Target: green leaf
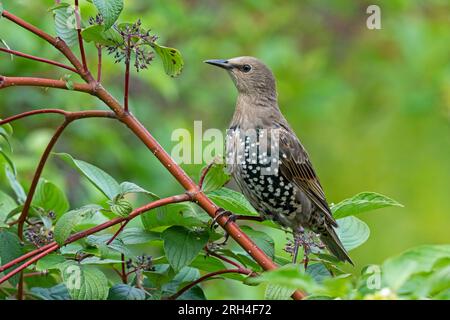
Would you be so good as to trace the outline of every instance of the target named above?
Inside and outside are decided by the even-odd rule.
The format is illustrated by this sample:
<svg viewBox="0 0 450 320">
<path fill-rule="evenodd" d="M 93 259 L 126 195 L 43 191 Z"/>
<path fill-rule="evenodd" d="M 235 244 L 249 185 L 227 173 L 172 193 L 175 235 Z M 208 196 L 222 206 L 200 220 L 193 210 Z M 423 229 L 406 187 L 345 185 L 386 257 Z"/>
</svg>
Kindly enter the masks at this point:
<svg viewBox="0 0 450 320">
<path fill-rule="evenodd" d="M 349 216 L 337 220 L 338 226 L 335 230 L 345 249 L 348 250 L 352 250 L 366 242 L 370 234 L 370 230 L 366 223 L 359 219 L 353 216 Z"/>
<path fill-rule="evenodd" d="M 331 277 L 331 273 L 330 272 L 325 266 L 323 263 L 315 263 L 313 264 L 309 264 L 306 270 L 307 274 L 311 275 L 316 282 L 321 283 L 323 280 Z"/>
<path fill-rule="evenodd" d="M 159 55 L 162 60 L 163 64 L 166 74 L 172 77 L 178 76 L 181 72 L 184 66 L 184 62 L 180 52 L 176 49 L 168 47 L 161 46 L 154 42 L 150 43 L 150 44 L 156 53 Z"/>
<path fill-rule="evenodd" d="M 125 194 L 134 193 L 142 193 L 148 195 L 152 197 L 152 199 L 159 199 L 159 196 L 149 191 L 134 183 L 125 181 L 120 184 L 120 194 L 125 195 Z"/>
<path fill-rule="evenodd" d="M 450 245 L 426 245 L 408 250 L 398 256 L 389 259 L 384 262 L 382 266 L 382 284 L 394 290 L 400 289 L 402 285 L 406 282 L 411 275 L 422 272 L 427 272 L 431 271 L 434 264 L 441 259 L 450 257 Z"/>
<path fill-rule="evenodd" d="M 193 204 L 187 202 L 185 203 L 170 204 L 161 208 L 155 209 L 145 213 L 141 215 L 141 220 L 146 230 L 151 230 L 157 227 L 177 225 L 189 227 L 196 226 L 204 226 L 205 224 L 204 218 L 205 214 L 197 212 Z"/>
<path fill-rule="evenodd" d="M 372 192 L 363 192 L 351 197 L 353 198 L 346 199 L 337 204 L 332 206 L 331 209 L 333 213 L 333 216 L 337 219 L 345 217 L 352 215 L 356 215 L 364 212 L 386 207 L 393 206 L 398 206 L 403 207 L 403 205 L 392 199 L 388 197 L 378 193 Z"/>
<path fill-rule="evenodd" d="M 34 295 L 43 300 L 70 300 L 69 292 L 64 284 L 58 284 L 58 285 L 48 288 L 34 287 L 30 289 L 30 292 Z"/>
<path fill-rule="evenodd" d="M 124 4 L 122 0 L 93 0 L 94 5 L 96 6 L 99 12 L 103 16 L 104 22 L 105 30 L 107 30 L 116 22 L 120 15 L 123 9 Z"/>
<path fill-rule="evenodd" d="M 207 232 L 196 232 L 180 226 L 174 226 L 165 230 L 162 234 L 162 238 L 164 241 L 164 249 L 168 260 L 170 264 L 175 271 L 179 271 L 185 266 L 190 264 L 206 244 L 209 238 Z"/>
<path fill-rule="evenodd" d="M 52 183 L 44 179 L 41 179 L 38 184 L 34 198 L 32 204 L 35 206 L 43 208 L 47 212 L 51 211 L 55 212 L 57 217 L 59 217 L 69 209 L 69 204 L 66 196 L 59 187 Z"/>
<path fill-rule="evenodd" d="M 20 244 L 20 240 L 16 234 L 5 230 L 0 229 L 0 265 L 3 265 L 21 256 L 23 252 L 22 251 L 22 247 Z M 15 275 L 9 279 L 10 285 L 16 286 L 19 279 L 19 275 Z"/>
<path fill-rule="evenodd" d="M 101 235 L 91 235 L 86 238 L 87 243 L 92 246 L 99 247 L 97 248 L 103 249 L 100 247 L 105 247 L 116 251 L 128 256 L 132 255 L 131 251 L 125 245 L 120 238 L 115 238 L 108 246 L 107 243 L 111 238 L 113 236 L 110 234 L 103 234 Z"/>
<path fill-rule="evenodd" d="M 300 289 L 307 292 L 314 292 L 320 290 L 321 286 L 315 282 L 313 278 L 310 275 L 300 271 L 299 265 L 288 264 L 271 271 L 263 272 L 260 276 L 256 277 L 250 277 L 245 280 L 246 283 L 251 284 L 269 283 L 271 284 L 280 286 L 284 288 L 296 289 Z"/>
<path fill-rule="evenodd" d="M 65 41 L 65 42 L 70 48 L 78 43 L 78 35 L 76 27 L 76 22 L 74 10 L 73 6 L 66 6 L 68 7 L 63 7 L 53 10 L 54 16 L 56 33 L 58 37 Z"/>
<path fill-rule="evenodd" d="M 14 172 L 11 171 L 9 167 L 5 167 L 5 173 L 9 183 L 11 187 L 15 193 L 19 204 L 23 204 L 25 202 L 26 198 L 26 194 L 23 188 L 19 182 L 18 181 L 16 176 Z"/>
<path fill-rule="evenodd" d="M 157 232 L 149 231 L 139 228 L 127 228 L 122 231 L 118 238 L 122 240 L 125 245 L 138 244 L 142 244 L 147 243 L 151 241 L 157 240 L 161 240 L 161 234 Z"/>
<path fill-rule="evenodd" d="M 248 226 L 242 226 L 241 228 L 243 232 L 251 238 L 260 249 L 264 251 L 265 254 L 273 260 L 275 258 L 275 254 L 274 241 L 267 233 L 260 231 L 255 230 Z"/>
<path fill-rule="evenodd" d="M 83 30 L 82 31 L 81 33 L 83 38 L 86 42 L 94 42 L 94 43 L 103 45 L 108 46 L 114 45 L 114 41 L 108 39 L 105 34 L 103 25 L 91 25 L 93 26 L 89 26 Z"/>
<path fill-rule="evenodd" d="M 295 290 L 295 289 L 290 288 L 281 286 L 276 284 L 268 284 L 266 288 L 265 295 L 265 299 L 268 300 L 288 300 Z"/>
<path fill-rule="evenodd" d="M 36 271 L 41 271 L 55 269 L 59 269 L 60 264 L 65 262 L 65 258 L 61 255 L 55 254 L 50 254 L 37 261 L 36 266 Z"/>
<path fill-rule="evenodd" d="M 203 183 L 203 190 L 206 192 L 210 192 L 221 188 L 231 179 L 230 175 L 226 173 L 225 168 L 225 164 L 223 163 L 214 163 L 210 168 L 205 177 Z"/>
<path fill-rule="evenodd" d="M 60 266 L 62 277 L 65 284 L 72 299 L 77 300 L 106 300 L 108 296 L 108 280 L 104 274 L 98 268 L 85 265 L 80 265 L 74 262 L 68 261 Z"/>
<path fill-rule="evenodd" d="M 17 203 L 7 194 L 0 190 L 0 222 L 4 222 L 7 217 L 9 213 L 17 207 Z"/>
<path fill-rule="evenodd" d="M 118 182 L 112 177 L 104 171 L 100 169 L 95 166 L 81 160 L 74 159 L 72 156 L 66 153 L 57 153 L 56 155 L 60 156 L 60 157 L 80 171 L 90 182 L 106 196 L 111 200 L 120 193 L 120 187 Z"/>
<path fill-rule="evenodd" d="M 116 215 L 127 218 L 133 210 L 131 203 L 124 199 L 116 199 L 118 200 L 114 200 L 110 201 L 110 211 Z"/>
<path fill-rule="evenodd" d="M 108 300 L 145 300 L 146 296 L 146 294 L 144 290 L 125 284 L 117 284 L 112 287 L 111 287 L 109 291 Z"/>
<path fill-rule="evenodd" d="M 70 235 L 74 227 L 82 221 L 83 219 L 91 217 L 97 212 L 103 208 L 97 205 L 89 205 L 78 209 L 70 211 L 64 214 L 57 222 L 54 229 L 54 234 L 55 240 L 59 245 L 63 245 L 66 240 Z"/>
<path fill-rule="evenodd" d="M 256 211 L 242 194 L 227 188 L 220 188 L 220 189 L 207 193 L 208 197 L 218 206 L 234 213 L 255 216 L 260 214 Z"/>
</svg>

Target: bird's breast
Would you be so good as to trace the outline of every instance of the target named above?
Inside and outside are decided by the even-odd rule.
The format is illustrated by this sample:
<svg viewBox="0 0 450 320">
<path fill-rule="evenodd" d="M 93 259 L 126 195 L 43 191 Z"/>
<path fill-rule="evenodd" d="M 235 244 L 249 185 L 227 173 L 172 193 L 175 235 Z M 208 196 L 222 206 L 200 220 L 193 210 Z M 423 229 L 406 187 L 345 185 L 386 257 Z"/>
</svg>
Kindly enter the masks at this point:
<svg viewBox="0 0 450 320">
<path fill-rule="evenodd" d="M 281 173 L 279 169 L 281 162 L 276 139 L 268 139 L 267 133 L 259 129 L 252 133 L 248 134 L 244 134 L 241 132 L 233 132 L 227 143 L 227 163 L 233 168 L 231 172 L 237 183 L 248 200 L 261 214 L 280 222 L 290 218 L 294 220 L 296 211 L 301 210 L 301 205 L 297 200 L 297 188 L 286 179 Z M 291 226 L 288 221 L 282 225 Z"/>
</svg>

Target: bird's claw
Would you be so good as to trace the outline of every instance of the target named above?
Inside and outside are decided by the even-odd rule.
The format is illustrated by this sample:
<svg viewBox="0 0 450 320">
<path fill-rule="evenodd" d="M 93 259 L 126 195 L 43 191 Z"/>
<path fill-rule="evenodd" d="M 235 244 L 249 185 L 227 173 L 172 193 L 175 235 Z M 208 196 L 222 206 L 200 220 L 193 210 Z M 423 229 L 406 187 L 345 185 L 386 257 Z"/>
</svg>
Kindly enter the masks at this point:
<svg viewBox="0 0 450 320">
<path fill-rule="evenodd" d="M 216 214 L 211 223 L 211 228 L 213 228 L 216 226 L 217 222 L 217 220 L 221 218 L 223 216 L 228 216 L 228 218 L 224 225 L 225 227 L 230 221 L 235 222 L 237 218 L 238 217 L 231 212 L 222 208 L 219 208 L 216 212 Z"/>
</svg>

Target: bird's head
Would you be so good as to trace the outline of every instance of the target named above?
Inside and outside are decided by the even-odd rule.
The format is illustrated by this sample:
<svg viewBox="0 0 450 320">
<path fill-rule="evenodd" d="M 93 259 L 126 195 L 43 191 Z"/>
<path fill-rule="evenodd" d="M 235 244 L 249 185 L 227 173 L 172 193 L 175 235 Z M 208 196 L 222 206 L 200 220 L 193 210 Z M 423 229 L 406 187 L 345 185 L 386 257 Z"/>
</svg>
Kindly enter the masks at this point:
<svg viewBox="0 0 450 320">
<path fill-rule="evenodd" d="M 266 65 L 256 58 L 247 56 L 243 56 L 224 60 L 207 60 L 203 62 L 226 69 L 227 70 L 236 86 L 236 87 L 241 94 L 259 95 L 276 94 L 276 88 L 275 79 L 270 69 Z"/>
</svg>

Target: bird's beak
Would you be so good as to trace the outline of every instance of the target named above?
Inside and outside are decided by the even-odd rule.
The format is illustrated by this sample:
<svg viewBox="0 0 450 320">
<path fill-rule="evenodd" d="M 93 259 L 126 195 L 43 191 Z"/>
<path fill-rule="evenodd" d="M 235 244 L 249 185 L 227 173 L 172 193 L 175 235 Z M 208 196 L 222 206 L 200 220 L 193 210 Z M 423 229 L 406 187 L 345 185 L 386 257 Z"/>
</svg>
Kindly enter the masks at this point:
<svg viewBox="0 0 450 320">
<path fill-rule="evenodd" d="M 204 61 L 205 63 L 220 67 L 227 70 L 232 68 L 232 64 L 230 64 L 227 60 L 219 59 L 214 59 L 212 60 L 208 60 Z"/>
</svg>

